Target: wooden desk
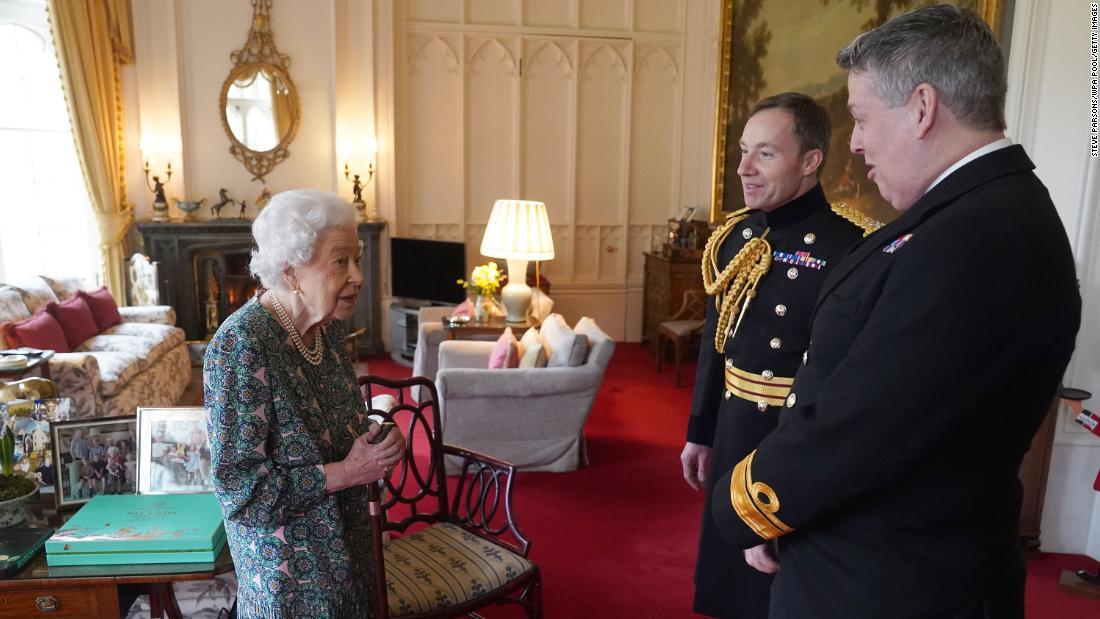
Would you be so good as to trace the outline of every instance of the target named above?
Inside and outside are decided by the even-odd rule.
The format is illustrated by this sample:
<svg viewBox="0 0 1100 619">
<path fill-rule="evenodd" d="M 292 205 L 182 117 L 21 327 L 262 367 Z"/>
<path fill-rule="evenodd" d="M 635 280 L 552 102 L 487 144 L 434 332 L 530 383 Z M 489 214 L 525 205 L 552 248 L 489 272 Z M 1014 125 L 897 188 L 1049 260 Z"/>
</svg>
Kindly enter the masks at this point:
<svg viewBox="0 0 1100 619">
<path fill-rule="evenodd" d="M 451 340 L 489 335 L 498 336 L 502 334 L 506 328 L 511 327 L 517 338 L 521 337 L 526 329 L 539 326 L 539 324 L 528 319 L 521 323 L 509 323 L 502 317 L 495 317 L 488 320 L 479 322 L 473 320 L 463 323 L 451 323 L 445 317 L 442 321 L 445 338 Z"/>
<path fill-rule="evenodd" d="M 15 577 L 0 581 L 0 618 L 57 617 L 108 618 L 123 617 L 137 594 L 150 595 L 151 616 L 157 618 L 166 614 L 171 619 L 183 619 L 172 589 L 172 582 L 211 579 L 218 574 L 234 570 L 231 556 L 227 546 L 214 563 L 103 566 L 76 566 L 48 567 L 44 548 Z M 120 603 L 120 597 L 129 600 L 124 609 Z"/>
<path fill-rule="evenodd" d="M 158 618 L 166 614 L 171 619 L 183 619 L 171 586 L 173 582 L 212 579 L 216 575 L 233 571 L 234 567 L 227 545 L 214 563 L 158 564 L 150 565 L 48 566 L 44 547 L 15 577 L 0 580 L 0 619 L 10 618 L 49 617 L 112 619 L 124 616 L 138 595 L 149 594 L 151 617 Z M 24 526 L 51 526 L 58 529 L 72 513 L 58 514 L 54 508 L 52 495 L 40 495 L 25 505 L 28 519 Z"/>
</svg>

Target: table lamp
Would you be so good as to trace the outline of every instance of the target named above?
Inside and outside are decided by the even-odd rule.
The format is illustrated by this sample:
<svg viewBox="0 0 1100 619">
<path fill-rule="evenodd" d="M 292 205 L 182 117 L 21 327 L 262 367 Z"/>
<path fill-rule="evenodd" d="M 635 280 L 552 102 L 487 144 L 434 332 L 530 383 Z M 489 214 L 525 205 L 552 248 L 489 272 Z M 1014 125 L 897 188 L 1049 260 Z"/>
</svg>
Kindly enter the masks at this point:
<svg viewBox="0 0 1100 619">
<path fill-rule="evenodd" d="M 481 245 L 480 253 L 485 256 L 507 260 L 508 282 L 502 290 L 502 301 L 507 312 L 506 321 L 513 323 L 524 323 L 532 292 L 525 280 L 528 260 L 547 260 L 555 258 L 553 240 L 544 203 L 536 201 L 502 199 L 495 202 Z"/>
</svg>

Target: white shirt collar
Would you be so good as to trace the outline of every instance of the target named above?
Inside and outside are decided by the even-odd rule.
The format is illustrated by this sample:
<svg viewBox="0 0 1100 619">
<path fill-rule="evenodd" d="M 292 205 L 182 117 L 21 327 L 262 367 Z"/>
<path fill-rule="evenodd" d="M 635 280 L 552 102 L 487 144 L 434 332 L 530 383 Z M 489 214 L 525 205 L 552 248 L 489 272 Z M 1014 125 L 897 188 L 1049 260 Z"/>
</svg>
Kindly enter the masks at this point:
<svg viewBox="0 0 1100 619">
<path fill-rule="evenodd" d="M 951 174 L 966 164 L 980 157 L 992 152 L 1011 146 L 1013 143 L 1011 139 L 1007 137 L 1003 137 L 973 151 L 956 162 L 937 177 L 928 187 L 924 193 L 928 192 Z"/>
</svg>

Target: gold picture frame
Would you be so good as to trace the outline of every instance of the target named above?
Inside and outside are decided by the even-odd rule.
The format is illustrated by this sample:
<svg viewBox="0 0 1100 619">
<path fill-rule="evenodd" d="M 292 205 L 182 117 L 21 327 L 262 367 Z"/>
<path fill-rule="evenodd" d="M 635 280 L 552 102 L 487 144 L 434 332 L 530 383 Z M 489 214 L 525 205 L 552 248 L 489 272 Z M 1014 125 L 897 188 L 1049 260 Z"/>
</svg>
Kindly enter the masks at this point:
<svg viewBox="0 0 1100 619">
<path fill-rule="evenodd" d="M 251 180 L 265 181 L 265 177 L 290 154 L 288 147 L 298 131 L 301 113 L 298 92 L 289 74 L 290 59 L 288 55 L 279 52 L 275 46 L 270 17 L 273 0 L 254 0 L 252 20 L 245 45 L 230 54 L 233 65 L 219 92 L 218 111 L 222 126 L 230 143 L 229 151 L 253 176 Z M 247 86 L 261 78 L 270 91 L 269 109 L 265 110 L 269 115 L 275 140 L 265 148 L 251 143 L 246 137 L 237 134 L 229 117 L 231 88 Z"/>
<path fill-rule="evenodd" d="M 878 194 L 876 186 L 867 179 L 863 161 L 848 151 L 852 122 L 846 108 L 847 99 L 846 74 L 834 63 L 836 52 L 860 33 L 878 26 L 891 17 L 922 5 L 921 0 L 896 0 L 890 3 L 867 3 L 856 0 L 722 0 L 717 77 L 716 117 L 712 175 L 711 222 L 721 221 L 726 214 L 744 206 L 735 170 L 740 156 L 735 152 L 748 111 L 758 99 L 791 90 L 808 93 L 828 109 L 833 121 L 832 141 L 820 179 L 830 201 L 845 202 L 879 221 L 889 221 L 897 215 Z M 951 3 L 973 9 L 988 22 L 1006 50 L 1004 0 L 959 0 Z"/>
</svg>

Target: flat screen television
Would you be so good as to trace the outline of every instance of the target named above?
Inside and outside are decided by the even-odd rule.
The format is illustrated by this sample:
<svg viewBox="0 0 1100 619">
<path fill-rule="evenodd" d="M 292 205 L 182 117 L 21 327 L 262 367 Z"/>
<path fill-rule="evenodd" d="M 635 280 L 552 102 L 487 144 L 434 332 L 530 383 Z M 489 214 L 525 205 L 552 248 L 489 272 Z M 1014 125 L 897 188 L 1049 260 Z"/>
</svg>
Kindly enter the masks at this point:
<svg viewBox="0 0 1100 619">
<path fill-rule="evenodd" d="M 393 296 L 409 300 L 445 303 L 459 303 L 466 299 L 466 292 L 455 280 L 467 278 L 464 243 L 391 237 L 391 280 Z"/>
</svg>

